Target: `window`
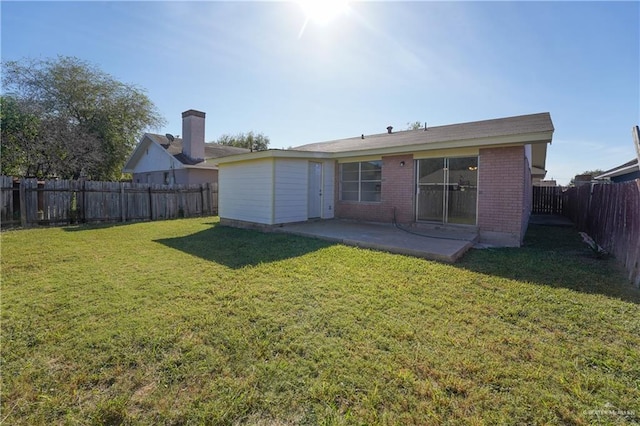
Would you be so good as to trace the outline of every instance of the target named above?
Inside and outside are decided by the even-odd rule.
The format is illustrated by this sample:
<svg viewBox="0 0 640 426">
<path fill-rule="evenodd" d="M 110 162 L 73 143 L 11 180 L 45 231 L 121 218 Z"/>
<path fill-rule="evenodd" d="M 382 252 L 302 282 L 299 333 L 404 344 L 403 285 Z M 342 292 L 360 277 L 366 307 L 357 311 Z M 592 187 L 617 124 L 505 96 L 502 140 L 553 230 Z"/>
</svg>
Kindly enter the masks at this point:
<svg viewBox="0 0 640 426">
<path fill-rule="evenodd" d="M 346 201 L 371 202 L 379 202 L 381 199 L 381 187 L 382 161 L 370 161 L 368 162 L 347 163 L 341 164 L 341 186 L 340 190 L 341 200 Z"/>
</svg>

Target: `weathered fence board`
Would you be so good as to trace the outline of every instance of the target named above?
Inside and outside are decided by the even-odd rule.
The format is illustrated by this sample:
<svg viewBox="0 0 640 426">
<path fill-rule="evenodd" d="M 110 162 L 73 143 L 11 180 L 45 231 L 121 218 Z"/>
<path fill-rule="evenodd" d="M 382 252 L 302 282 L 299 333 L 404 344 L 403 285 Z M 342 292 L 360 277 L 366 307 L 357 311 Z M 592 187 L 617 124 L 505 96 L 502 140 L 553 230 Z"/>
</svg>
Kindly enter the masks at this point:
<svg viewBox="0 0 640 426">
<path fill-rule="evenodd" d="M 563 198 L 563 191 L 562 187 L 546 187 L 534 186 L 533 189 L 532 213 L 537 214 L 562 214 L 563 210 L 562 206 Z"/>
<path fill-rule="evenodd" d="M 17 204 L 19 209 L 19 195 L 14 192 L 13 178 L 9 176 L 0 176 L 0 222 L 4 224 L 20 224 L 19 216 L 16 213 L 15 207 Z"/>
<path fill-rule="evenodd" d="M 21 186 L 24 185 L 25 191 L 26 222 L 26 224 L 37 223 L 39 219 L 43 216 L 42 211 L 39 207 L 39 199 L 38 184 L 37 179 L 25 179 Z"/>
<path fill-rule="evenodd" d="M 126 182 L 110 182 L 59 180 L 16 179 L 6 176 L 0 176 L 0 219 L 2 226 L 61 225 L 78 223 L 118 222 L 153 220 L 210 215 L 217 214 L 217 185 L 206 184 L 184 185 L 160 185 L 138 184 Z"/>
<path fill-rule="evenodd" d="M 602 247 L 623 263 L 629 274 L 629 278 L 636 286 L 640 286 L 640 179 L 622 183 L 585 185 L 568 189 L 564 195 L 564 214 L 574 222 L 579 230 L 587 233 Z"/>
</svg>

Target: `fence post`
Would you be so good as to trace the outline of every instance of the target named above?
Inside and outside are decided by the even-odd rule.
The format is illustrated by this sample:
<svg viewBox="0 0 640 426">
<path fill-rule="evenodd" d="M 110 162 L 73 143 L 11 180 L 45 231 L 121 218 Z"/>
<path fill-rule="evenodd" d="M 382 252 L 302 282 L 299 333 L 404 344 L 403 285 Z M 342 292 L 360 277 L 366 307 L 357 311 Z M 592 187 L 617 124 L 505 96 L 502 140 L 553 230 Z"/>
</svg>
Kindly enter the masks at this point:
<svg viewBox="0 0 640 426">
<path fill-rule="evenodd" d="M 121 208 L 121 222 L 126 222 L 126 211 L 125 200 L 126 202 L 124 182 L 121 182 L 120 200 Z"/>
<path fill-rule="evenodd" d="M 150 220 L 153 220 L 153 205 L 152 207 L 153 202 L 152 195 L 152 191 L 151 184 L 150 184 L 148 192 L 149 196 L 149 212 Z"/>
<path fill-rule="evenodd" d="M 211 190 L 212 198 L 212 210 L 213 214 L 218 215 L 219 215 L 220 206 L 219 187 L 219 183 L 215 182 L 212 186 Z"/>
<path fill-rule="evenodd" d="M 81 179 L 80 189 L 81 199 L 81 208 L 79 217 L 80 223 L 86 223 L 87 214 L 86 213 L 86 181 L 83 179 Z"/>
<path fill-rule="evenodd" d="M 205 216 L 205 198 L 204 191 L 207 184 L 205 183 L 201 183 L 200 185 L 201 205 L 201 216 Z"/>
<path fill-rule="evenodd" d="M 209 211 L 209 215 L 213 216 L 214 214 L 213 192 L 213 186 L 211 183 L 207 183 L 207 191 L 208 201 Z"/>
<path fill-rule="evenodd" d="M 20 215 L 21 225 L 23 228 L 27 226 L 27 217 L 26 194 L 26 189 L 25 184 L 26 186 L 25 178 L 21 178 L 19 186 L 20 210 Z"/>
<path fill-rule="evenodd" d="M 208 183 L 207 186 L 208 192 L 207 190 L 208 195 L 209 205 L 209 211 L 212 216 L 218 213 L 215 211 L 214 194 L 214 186 L 212 183 Z"/>
</svg>

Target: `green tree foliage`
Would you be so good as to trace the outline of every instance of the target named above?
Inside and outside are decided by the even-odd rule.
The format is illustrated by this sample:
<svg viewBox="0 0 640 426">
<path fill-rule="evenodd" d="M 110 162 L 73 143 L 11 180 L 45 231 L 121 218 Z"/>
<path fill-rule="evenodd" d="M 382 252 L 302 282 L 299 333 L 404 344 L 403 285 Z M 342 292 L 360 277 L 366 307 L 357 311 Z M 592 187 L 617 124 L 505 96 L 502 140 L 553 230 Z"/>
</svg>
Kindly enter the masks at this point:
<svg viewBox="0 0 640 426">
<path fill-rule="evenodd" d="M 249 149 L 252 151 L 263 151 L 268 149 L 270 141 L 268 137 L 261 133 L 255 133 L 251 131 L 247 133 L 240 133 L 236 135 L 223 134 L 216 142 L 218 144 L 243 148 Z"/>
<path fill-rule="evenodd" d="M 37 177 L 77 177 L 77 170 L 92 170 L 99 164 L 102 158 L 100 154 L 100 144 L 96 136 L 77 132 L 74 125 L 60 116 L 52 114 L 47 115 L 22 100 L 9 96 L 5 96 L 0 99 L 1 105 L 1 173 L 7 175 Z"/>
<path fill-rule="evenodd" d="M 406 130 L 418 130 L 423 128 L 423 123 L 419 121 L 416 121 L 412 122 L 407 122 L 407 126 Z"/>
<path fill-rule="evenodd" d="M 0 152 L 0 165 L 1 173 L 7 175 L 20 175 L 22 170 L 26 169 L 30 162 L 36 163 L 38 162 L 29 158 L 29 154 L 38 154 L 39 150 L 36 148 L 39 122 L 37 117 L 22 110 L 17 100 L 11 97 L 3 96 L 0 99 L 0 127 L 1 137 Z"/>
<path fill-rule="evenodd" d="M 144 91 L 136 86 L 120 82 L 91 64 L 77 58 L 60 56 L 55 59 L 12 61 L 3 63 L 3 73 L 2 80 L 6 95 L 3 99 L 3 105 L 8 104 L 7 116 L 3 111 L 2 140 L 11 142 L 3 149 L 2 172 L 25 176 L 75 178 L 82 175 L 98 180 L 118 179 L 126 159 L 145 129 L 161 126 L 164 121 Z"/>
</svg>

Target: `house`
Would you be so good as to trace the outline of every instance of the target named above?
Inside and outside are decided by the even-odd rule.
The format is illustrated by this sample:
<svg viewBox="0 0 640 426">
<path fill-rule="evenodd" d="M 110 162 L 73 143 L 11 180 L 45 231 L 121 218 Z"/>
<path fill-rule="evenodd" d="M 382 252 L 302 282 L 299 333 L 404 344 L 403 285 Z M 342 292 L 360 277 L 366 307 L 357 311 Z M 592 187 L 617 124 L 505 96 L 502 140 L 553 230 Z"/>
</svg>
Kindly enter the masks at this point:
<svg viewBox="0 0 640 426">
<path fill-rule="evenodd" d="M 544 179 L 547 144 L 551 143 L 554 129 L 549 112 L 536 114 L 394 132 L 390 125 L 385 133 L 304 145 L 288 150 L 271 150 L 231 156 L 212 160 L 219 168 L 219 212 L 221 225 L 266 228 L 313 219 L 328 219 L 337 218 L 364 221 L 410 224 L 425 223 L 468 227 L 477 230 L 481 242 L 505 246 L 518 246 L 522 243 L 531 211 L 533 179 Z"/>
<path fill-rule="evenodd" d="M 206 160 L 250 152 L 248 149 L 226 146 L 214 143 L 205 143 L 205 113 L 194 110 L 189 110 L 182 113 L 182 128 L 183 138 L 174 137 L 170 134 L 164 135 L 145 133 L 123 168 L 123 173 L 133 173 L 133 182 L 140 183 L 169 184 L 185 184 L 214 183 L 218 182 L 218 167 Z"/>
<path fill-rule="evenodd" d="M 540 179 L 542 180 L 534 180 L 533 183 L 534 186 L 543 187 L 556 187 L 558 186 L 557 181 L 553 179 L 549 180 L 544 180 Z"/>
<path fill-rule="evenodd" d="M 588 174 L 583 174 L 575 175 L 573 179 L 573 186 L 580 187 L 578 186 L 590 185 L 597 182 L 594 177 L 592 173 L 586 173 Z"/>
<path fill-rule="evenodd" d="M 632 137 L 637 156 L 632 160 L 606 171 L 599 175 L 593 178 L 597 180 L 605 180 L 617 183 L 640 179 L 640 127 L 636 125 L 632 129 Z"/>
<path fill-rule="evenodd" d="M 618 183 L 633 180 L 640 178 L 640 168 L 637 158 L 630 161 L 606 171 L 599 175 L 594 177 L 594 179 L 599 180 L 608 180 L 614 183 Z"/>
</svg>

